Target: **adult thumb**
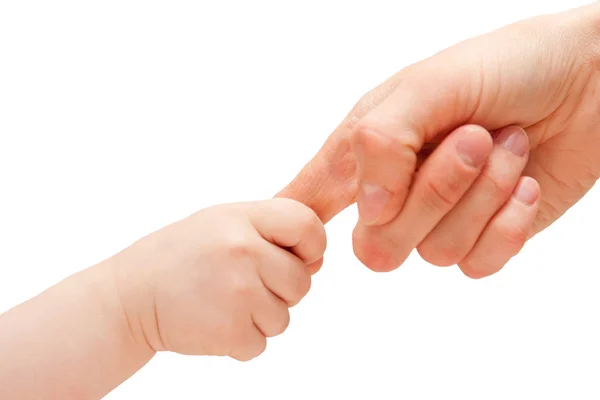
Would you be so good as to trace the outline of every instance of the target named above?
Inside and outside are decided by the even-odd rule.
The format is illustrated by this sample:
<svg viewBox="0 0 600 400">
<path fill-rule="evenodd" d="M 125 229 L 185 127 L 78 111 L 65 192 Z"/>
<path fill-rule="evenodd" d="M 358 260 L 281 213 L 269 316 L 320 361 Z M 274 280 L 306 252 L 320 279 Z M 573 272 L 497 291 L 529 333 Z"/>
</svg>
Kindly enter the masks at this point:
<svg viewBox="0 0 600 400">
<path fill-rule="evenodd" d="M 481 63 L 473 62 L 476 57 L 468 54 L 457 58 L 455 49 L 451 53 L 439 54 L 409 67 L 399 73 L 396 87 L 385 99 L 362 118 L 356 125 L 351 136 L 357 167 L 357 199 L 360 223 L 367 225 L 382 225 L 392 221 L 401 210 L 411 187 L 417 168 L 418 156 L 426 144 L 435 144 L 440 142 L 457 127 L 474 122 L 474 115 L 478 109 L 481 92 Z M 468 143 L 457 151 L 471 164 L 482 160 L 468 159 L 480 156 L 479 148 L 469 148 Z"/>
<path fill-rule="evenodd" d="M 397 83 L 397 76 L 393 76 L 363 96 L 329 137 L 319 151 L 305 166 L 288 185 L 275 196 L 289 198 L 299 201 L 313 209 L 321 220 L 325 223 L 356 201 L 357 186 L 356 173 L 357 162 L 352 143 L 352 138 L 355 127 L 361 118 L 383 101 L 393 90 Z"/>
</svg>

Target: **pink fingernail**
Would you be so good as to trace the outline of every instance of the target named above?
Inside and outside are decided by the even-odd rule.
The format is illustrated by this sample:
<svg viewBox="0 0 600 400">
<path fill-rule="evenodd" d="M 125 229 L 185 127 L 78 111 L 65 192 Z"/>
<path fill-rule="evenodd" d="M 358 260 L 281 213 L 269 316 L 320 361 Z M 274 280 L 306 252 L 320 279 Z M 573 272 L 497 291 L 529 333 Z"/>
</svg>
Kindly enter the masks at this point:
<svg viewBox="0 0 600 400">
<path fill-rule="evenodd" d="M 526 132 L 521 128 L 517 126 L 510 126 L 503 129 L 495 136 L 494 141 L 497 144 L 501 145 L 505 148 L 510 151 L 514 154 L 519 157 L 523 157 L 527 153 L 529 149 L 529 141 Z"/>
<path fill-rule="evenodd" d="M 467 164 L 473 167 L 479 167 L 483 165 L 489 155 L 491 148 L 489 137 L 489 135 L 487 141 L 478 130 L 471 130 L 464 134 L 463 136 L 456 145 L 457 152 L 461 159 Z"/>
<path fill-rule="evenodd" d="M 514 198 L 518 201 L 526 205 L 533 205 L 536 201 L 539 195 L 539 188 L 537 183 L 534 179 L 527 177 L 523 177 L 517 186 L 514 192 Z"/>
<path fill-rule="evenodd" d="M 360 192 L 358 196 L 358 207 L 359 217 L 362 223 L 369 225 L 376 223 L 380 218 L 382 213 L 389 202 L 391 197 L 391 194 L 383 188 L 379 186 L 365 183 L 361 185 Z"/>
</svg>

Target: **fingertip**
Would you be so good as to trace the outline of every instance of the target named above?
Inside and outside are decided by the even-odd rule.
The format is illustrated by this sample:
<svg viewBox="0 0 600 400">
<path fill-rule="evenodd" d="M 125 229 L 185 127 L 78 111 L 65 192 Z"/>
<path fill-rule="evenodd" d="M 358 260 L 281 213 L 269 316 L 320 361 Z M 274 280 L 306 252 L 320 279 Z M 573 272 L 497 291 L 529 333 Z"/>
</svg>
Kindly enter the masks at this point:
<svg viewBox="0 0 600 400">
<path fill-rule="evenodd" d="M 529 137 L 524 129 L 518 126 L 510 125 L 496 132 L 493 136 L 493 140 L 495 144 L 501 146 L 517 157 L 524 157 L 530 152 L 530 146 Z"/>
<path fill-rule="evenodd" d="M 471 279 L 480 279 L 484 276 L 482 275 L 480 270 L 474 269 L 471 265 L 464 262 L 460 262 L 458 266 L 461 272 L 467 277 Z"/>
<path fill-rule="evenodd" d="M 322 262 L 323 257 L 327 247 L 327 237 L 325 227 L 315 213 L 314 216 L 305 221 L 305 226 L 302 230 L 300 239 L 297 245 L 292 248 L 293 252 L 304 261 L 305 264 L 310 265 L 315 263 Z"/>
<path fill-rule="evenodd" d="M 513 193 L 513 199 L 505 204 L 487 226 L 475 246 L 459 265 L 464 274 L 473 279 L 480 279 L 494 274 L 501 270 L 523 247 L 530 236 L 531 229 L 535 218 L 540 197 L 540 188 L 538 183 L 535 179 L 528 177 L 521 177 Z"/>
<path fill-rule="evenodd" d="M 474 280 L 478 280 L 489 277 L 496 274 L 502 270 L 511 258 L 512 254 L 508 252 L 495 252 L 499 254 L 494 254 L 493 250 L 489 251 L 490 256 L 486 258 L 486 255 L 478 255 L 465 260 L 458 264 L 459 268 L 466 277 Z"/>
<path fill-rule="evenodd" d="M 474 280 L 480 280 L 495 274 L 500 271 L 502 267 L 493 269 L 480 267 L 476 267 L 468 263 L 461 262 L 458 266 L 462 273 L 467 277 Z"/>
<path fill-rule="evenodd" d="M 463 258 L 464 254 L 461 254 L 453 248 L 449 247 L 439 247 L 436 241 L 428 240 L 428 236 L 423 242 L 417 246 L 417 251 L 420 257 L 425 261 L 435 266 L 442 267 L 448 267 L 456 264 Z"/>
<path fill-rule="evenodd" d="M 466 125 L 457 129 L 453 134 L 457 136 L 456 149 L 461 160 L 467 165 L 474 168 L 479 168 L 483 166 L 491 153 L 493 148 L 493 141 L 491 136 L 488 131 L 481 127 L 476 125 Z"/>
<path fill-rule="evenodd" d="M 281 247 L 291 251 L 306 264 L 311 264 L 322 258 L 327 246 L 327 240 L 325 228 L 323 223 L 314 210 L 300 202 L 292 199 L 282 198 L 275 198 L 261 202 L 260 213 L 254 212 L 253 224 L 266 239 Z"/>
<path fill-rule="evenodd" d="M 391 253 L 383 249 L 375 244 L 376 240 L 364 240 L 368 237 L 372 239 L 371 236 L 365 236 L 361 231 L 363 227 L 357 226 L 353 233 L 353 251 L 358 260 L 366 267 L 375 272 L 390 272 L 398 268 L 402 264 L 397 262 Z"/>
<path fill-rule="evenodd" d="M 541 190 L 538 182 L 534 179 L 530 177 L 524 176 L 519 181 L 513 193 L 513 198 L 522 204 L 528 206 L 534 206 L 537 202 L 540 196 Z"/>
</svg>

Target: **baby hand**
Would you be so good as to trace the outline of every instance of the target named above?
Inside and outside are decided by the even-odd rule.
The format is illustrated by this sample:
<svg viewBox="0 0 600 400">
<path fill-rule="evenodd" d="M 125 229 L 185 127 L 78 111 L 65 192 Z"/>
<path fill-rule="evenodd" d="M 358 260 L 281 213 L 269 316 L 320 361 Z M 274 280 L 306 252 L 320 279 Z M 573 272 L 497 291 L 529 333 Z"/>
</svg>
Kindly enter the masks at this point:
<svg viewBox="0 0 600 400">
<path fill-rule="evenodd" d="M 246 362 L 260 354 L 266 349 L 266 338 L 281 334 L 289 324 L 289 308 L 297 304 L 307 293 L 311 284 L 311 275 L 320 268 L 326 245 L 326 237 L 323 224 L 311 209 L 298 202 L 286 198 L 262 201 L 221 205 L 208 208 L 145 237 L 115 256 L 111 262 L 128 324 L 134 338 L 143 346 L 149 346 L 155 351 L 171 351 L 183 354 L 228 356 Z"/>
</svg>

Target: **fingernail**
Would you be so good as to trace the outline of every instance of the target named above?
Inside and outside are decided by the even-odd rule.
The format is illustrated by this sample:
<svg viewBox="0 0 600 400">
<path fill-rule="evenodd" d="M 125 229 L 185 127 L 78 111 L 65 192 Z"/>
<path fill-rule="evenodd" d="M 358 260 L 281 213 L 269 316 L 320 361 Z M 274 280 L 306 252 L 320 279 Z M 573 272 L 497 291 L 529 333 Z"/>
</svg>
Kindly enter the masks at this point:
<svg viewBox="0 0 600 400">
<path fill-rule="evenodd" d="M 511 126 L 503 129 L 495 136 L 494 141 L 496 144 L 501 145 L 505 148 L 510 151 L 514 154 L 519 157 L 523 157 L 527 152 L 529 148 L 529 143 L 527 135 L 525 131 L 521 128 L 517 126 Z"/>
<path fill-rule="evenodd" d="M 539 195 L 538 185 L 535 180 L 531 178 L 525 177 L 520 181 L 515 190 L 514 195 L 515 199 L 520 202 L 526 205 L 533 205 L 536 201 Z"/>
<path fill-rule="evenodd" d="M 359 217 L 362 223 L 368 225 L 376 223 L 379 219 L 390 199 L 392 195 L 386 190 L 379 186 L 365 183 L 361 185 L 360 192 L 358 196 L 358 207 Z"/>
<path fill-rule="evenodd" d="M 486 161 L 490 151 L 490 141 L 481 135 L 481 132 L 474 131 L 464 135 L 464 137 L 459 140 L 456 146 L 459 155 L 465 163 L 473 167 L 480 167 Z"/>
</svg>

